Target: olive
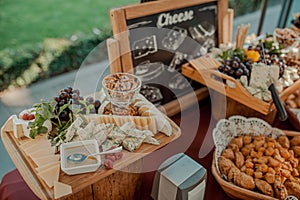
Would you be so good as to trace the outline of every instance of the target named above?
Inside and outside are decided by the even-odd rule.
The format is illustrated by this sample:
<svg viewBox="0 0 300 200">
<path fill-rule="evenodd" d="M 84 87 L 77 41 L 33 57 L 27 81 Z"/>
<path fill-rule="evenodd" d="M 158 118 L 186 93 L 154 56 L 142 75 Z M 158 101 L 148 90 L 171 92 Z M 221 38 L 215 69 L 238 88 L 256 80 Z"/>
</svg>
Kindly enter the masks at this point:
<svg viewBox="0 0 300 200">
<path fill-rule="evenodd" d="M 231 66 L 233 67 L 231 68 L 238 69 L 239 67 L 239 62 L 238 62 L 235 60 L 233 61 Z"/>
<path fill-rule="evenodd" d="M 95 108 L 98 109 L 101 105 L 100 100 L 95 100 L 94 103 Z"/>
<path fill-rule="evenodd" d="M 227 65 L 225 65 L 224 68 L 224 72 L 228 73 L 231 69 L 231 67 Z"/>
<path fill-rule="evenodd" d="M 239 68 L 239 70 L 238 68 L 235 72 L 236 77 L 239 78 L 243 75 L 244 71 L 243 70 Z"/>
</svg>

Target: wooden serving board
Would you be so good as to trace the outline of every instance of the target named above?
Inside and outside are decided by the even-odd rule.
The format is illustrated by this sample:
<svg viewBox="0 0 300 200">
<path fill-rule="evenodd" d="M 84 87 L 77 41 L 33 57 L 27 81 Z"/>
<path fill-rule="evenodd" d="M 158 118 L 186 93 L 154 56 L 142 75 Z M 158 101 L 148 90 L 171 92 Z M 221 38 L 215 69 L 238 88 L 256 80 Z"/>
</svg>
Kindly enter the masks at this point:
<svg viewBox="0 0 300 200">
<path fill-rule="evenodd" d="M 61 171 L 59 177 L 59 181 L 72 186 L 72 195 L 68 195 L 68 199 L 101 199 L 110 196 L 112 199 L 116 194 L 115 198 L 121 198 L 126 199 L 133 196 L 139 180 L 139 173 L 142 173 L 141 159 L 147 155 L 161 148 L 176 139 L 181 135 L 181 130 L 172 120 L 167 117 L 166 118 L 171 125 L 173 134 L 169 137 L 168 137 L 162 133 L 157 133 L 155 136 L 156 139 L 160 140 L 161 144 L 159 146 L 143 143 L 140 148 L 131 153 L 126 150 L 123 150 L 123 158 L 114 162 L 114 169 L 107 170 L 101 166 L 97 171 L 89 173 L 74 175 L 68 175 Z M 54 195 L 53 188 L 49 188 L 46 184 L 37 174 L 35 168 L 38 166 L 26 155 L 24 151 L 19 148 L 21 144 L 33 139 L 25 138 L 15 138 L 12 131 L 5 131 L 1 130 L 1 135 L 3 143 L 11 158 L 25 181 L 34 193 L 41 199 L 53 199 Z M 115 191 L 127 193 L 128 194 L 118 194 L 113 192 Z"/>
<path fill-rule="evenodd" d="M 199 64 L 196 58 L 195 59 L 186 64 L 182 68 L 182 74 L 220 93 L 225 95 L 238 102 L 244 105 L 265 115 L 267 115 L 272 112 L 275 108 L 273 101 L 267 102 L 261 100 L 253 96 L 242 86 L 240 82 L 233 78 L 227 75 L 217 71 L 218 66 L 216 62 L 214 67 L 212 63 L 208 65 Z M 291 86 L 283 90 L 279 95 L 282 101 L 283 101 L 295 90 L 300 87 L 300 78 Z M 230 87 L 223 81 L 227 81 L 225 80 L 232 82 L 235 86 L 234 88 Z"/>
</svg>

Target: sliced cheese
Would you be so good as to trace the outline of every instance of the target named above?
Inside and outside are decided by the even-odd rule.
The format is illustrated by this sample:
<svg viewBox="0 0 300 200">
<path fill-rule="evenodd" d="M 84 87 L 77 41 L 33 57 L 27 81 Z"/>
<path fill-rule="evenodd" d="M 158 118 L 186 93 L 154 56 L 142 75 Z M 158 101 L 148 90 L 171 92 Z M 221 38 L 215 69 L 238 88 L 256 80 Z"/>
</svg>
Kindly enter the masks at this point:
<svg viewBox="0 0 300 200">
<path fill-rule="evenodd" d="M 48 186 L 48 187 L 52 188 L 54 184 L 55 181 L 58 181 L 59 177 L 60 170 L 60 166 L 59 165 L 55 165 L 51 167 L 46 170 L 42 171 L 43 172 L 38 173 L 38 177 L 39 175 L 45 182 Z"/>
<path fill-rule="evenodd" d="M 47 138 L 45 136 L 39 137 L 38 136 L 34 139 L 26 139 L 26 141 L 21 144 L 20 147 L 21 149 L 25 149 L 29 147 L 34 145 L 34 143 L 37 143 L 44 140 L 45 141 L 47 141 Z"/>
<path fill-rule="evenodd" d="M 28 157 L 29 155 L 32 159 L 48 155 L 54 155 L 55 153 L 55 147 L 45 147 L 47 148 L 43 148 L 35 152 L 32 152 L 28 153 Z"/>
<path fill-rule="evenodd" d="M 43 156 L 38 158 L 34 158 L 33 160 L 39 168 L 40 167 L 41 167 L 50 163 L 51 163 L 59 161 L 60 155 L 50 155 L 46 156 Z"/>
<path fill-rule="evenodd" d="M 53 166 L 60 165 L 60 161 L 55 161 L 57 162 L 53 162 L 40 167 L 35 168 L 38 173 L 41 172 L 42 172 Z"/>
<path fill-rule="evenodd" d="M 51 147 L 51 145 L 50 141 L 46 140 L 41 140 L 37 141 L 38 142 L 32 144 L 32 145 L 28 147 L 23 149 L 24 151 L 27 155 L 31 153 L 29 152 L 35 152 L 43 148 L 47 148 Z"/>
<path fill-rule="evenodd" d="M 70 185 L 63 183 L 55 181 L 54 184 L 54 198 L 57 199 L 64 196 L 72 193 L 72 187 Z"/>
</svg>

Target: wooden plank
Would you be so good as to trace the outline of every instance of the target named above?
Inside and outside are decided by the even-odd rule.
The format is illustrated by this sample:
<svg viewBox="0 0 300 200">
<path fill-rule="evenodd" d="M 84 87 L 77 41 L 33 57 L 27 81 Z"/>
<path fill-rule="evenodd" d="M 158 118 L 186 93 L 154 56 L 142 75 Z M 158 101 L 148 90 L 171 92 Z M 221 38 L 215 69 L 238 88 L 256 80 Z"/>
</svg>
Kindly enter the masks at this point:
<svg viewBox="0 0 300 200">
<path fill-rule="evenodd" d="M 224 3 L 220 1 L 224 1 L 225 0 L 191 0 L 187 1 L 177 0 L 165 0 L 161 1 L 154 1 L 141 4 L 136 4 L 123 7 L 125 11 L 127 20 L 138 18 L 138 17 L 150 15 L 162 12 L 164 12 L 177 9 L 206 3 L 219 1 L 223 4 Z M 220 7 L 219 7 L 218 9 L 225 9 Z M 222 14 L 224 14 L 223 11 Z"/>
<path fill-rule="evenodd" d="M 225 42 L 223 34 L 225 33 L 223 32 L 228 32 L 228 28 L 231 28 L 223 25 L 225 24 L 224 22 L 226 18 L 227 11 L 228 5 L 228 0 L 218 0 L 218 30 L 218 34 L 219 44 L 221 44 Z"/>
<path fill-rule="evenodd" d="M 233 21 L 233 17 L 234 13 L 233 9 L 228 9 L 224 18 L 223 23 L 223 43 L 226 44 L 232 41 L 232 37 Z"/>
<path fill-rule="evenodd" d="M 169 116 L 173 116 L 182 111 L 197 103 L 197 102 L 202 100 L 208 97 L 209 95 L 208 89 L 205 87 L 201 87 L 203 88 L 198 89 L 194 92 L 192 92 L 186 95 L 182 96 L 175 100 L 165 104 L 162 106 L 158 107 L 158 109 L 165 113 L 165 114 Z"/>
<path fill-rule="evenodd" d="M 228 9 L 227 15 L 228 17 L 228 26 L 227 24 L 228 28 L 228 42 L 232 42 L 233 32 L 233 28 L 234 14 L 234 10 L 232 9 Z"/>
<path fill-rule="evenodd" d="M 107 44 L 108 54 L 110 70 L 111 74 L 112 73 L 122 72 L 121 57 L 120 51 L 119 44 L 118 40 L 111 38 L 110 38 L 106 40 Z"/>
<path fill-rule="evenodd" d="M 131 71 L 133 67 L 131 56 L 131 52 L 130 47 L 128 32 L 126 22 L 125 10 L 123 9 L 112 9 L 110 12 L 110 18 L 111 26 L 115 39 L 119 41 L 120 53 L 121 57 L 122 71 L 125 72 L 131 72 Z"/>
<path fill-rule="evenodd" d="M 137 191 L 138 191 L 141 185 L 142 181 L 142 168 L 143 168 L 142 163 L 143 165 L 142 159 L 140 159 L 128 166 L 126 168 L 116 172 L 110 176 L 107 177 L 101 180 L 94 184 L 93 185 L 93 190 L 95 198 L 94 197 L 95 200 L 108 199 L 134 199 L 135 193 Z M 136 172 L 136 170 L 140 171 L 141 173 L 131 173 L 129 172 L 134 170 Z"/>
<path fill-rule="evenodd" d="M 61 171 L 59 177 L 59 181 L 66 184 L 71 185 L 74 197 L 70 196 L 68 198 L 80 199 L 84 194 L 88 195 L 90 191 L 88 187 L 97 182 L 115 173 L 119 170 L 124 169 L 133 163 L 141 159 L 152 152 L 158 150 L 172 141 L 178 138 L 181 134 L 180 128 L 176 125 L 173 121 L 166 117 L 172 127 L 173 135 L 168 137 L 161 133 L 157 133 L 155 137 L 157 139 L 162 143 L 158 146 L 149 144 L 142 144 L 141 147 L 133 152 L 129 152 L 125 150 L 123 150 L 124 155 L 122 159 L 115 162 L 114 165 L 114 169 L 107 170 L 100 167 L 97 171 L 89 173 L 83 174 L 74 175 L 70 176 Z M 37 175 L 36 171 L 34 169 L 36 166 L 33 161 L 20 150 L 20 142 L 13 136 L 13 132 L 3 132 L 1 134 L 3 142 L 11 157 L 23 178 L 31 189 L 39 198 L 44 199 L 49 199 L 53 198 L 53 189 L 49 188 Z"/>
<path fill-rule="evenodd" d="M 66 196 L 61 198 L 61 200 L 94 200 L 93 195 L 93 186 L 91 185 L 89 186 L 88 186 L 82 190 L 74 194 Z"/>
</svg>

